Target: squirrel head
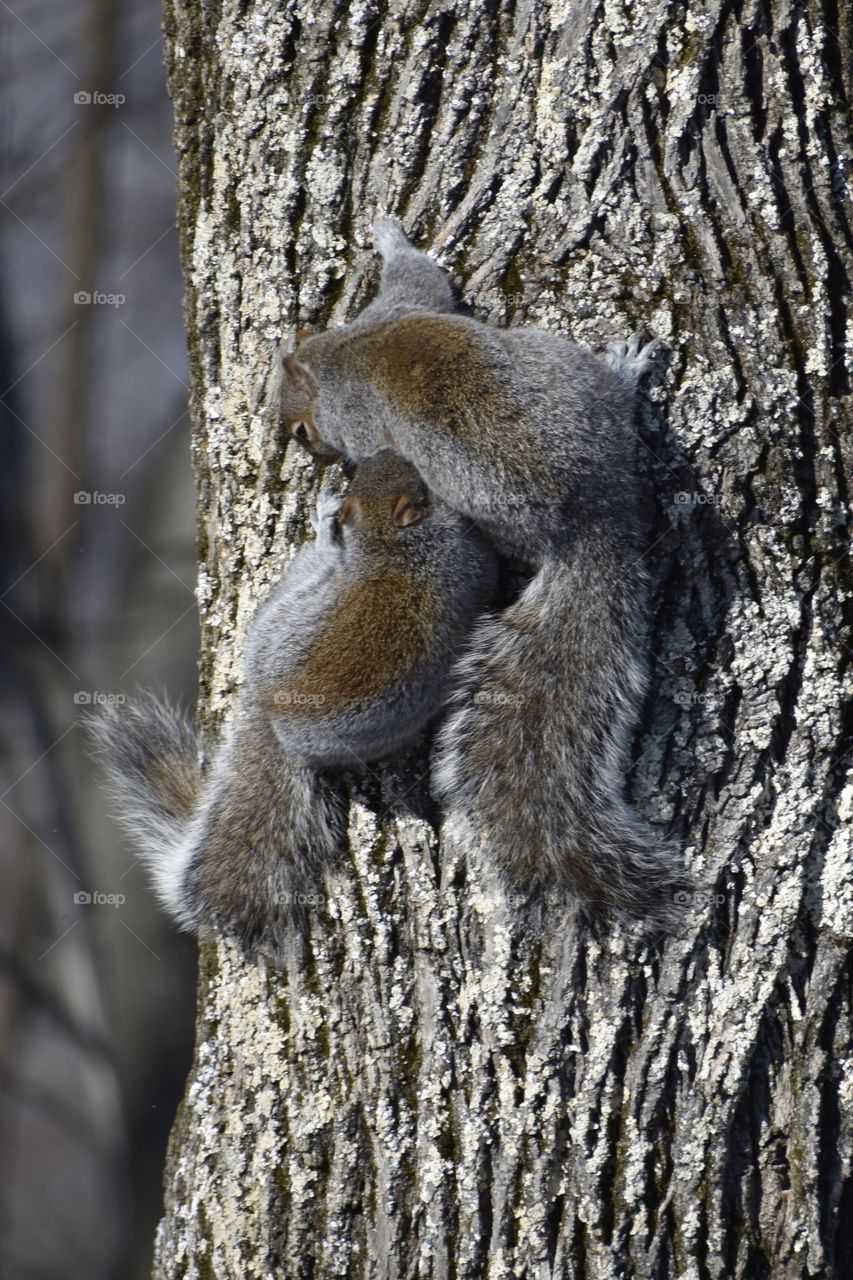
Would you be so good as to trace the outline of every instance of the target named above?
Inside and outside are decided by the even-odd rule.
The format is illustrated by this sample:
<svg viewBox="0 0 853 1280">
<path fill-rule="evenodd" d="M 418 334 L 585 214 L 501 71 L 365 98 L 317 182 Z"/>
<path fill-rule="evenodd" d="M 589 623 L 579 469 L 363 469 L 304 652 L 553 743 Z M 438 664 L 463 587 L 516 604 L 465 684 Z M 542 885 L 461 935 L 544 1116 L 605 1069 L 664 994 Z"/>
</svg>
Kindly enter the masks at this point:
<svg viewBox="0 0 853 1280">
<path fill-rule="evenodd" d="M 311 371 L 299 361 L 294 353 L 286 353 L 282 359 L 283 378 L 281 396 L 281 412 L 289 437 L 297 441 L 313 458 L 320 467 L 340 461 L 342 454 L 325 441 L 315 423 L 315 406 L 318 395 L 318 385 Z M 302 329 L 297 335 L 297 347 L 308 335 L 308 331 Z"/>
<path fill-rule="evenodd" d="M 409 463 L 389 450 L 383 450 L 358 464 L 338 515 L 338 524 L 344 530 L 383 540 L 393 539 L 399 536 L 399 532 L 418 524 L 426 518 L 430 509 L 429 493 L 416 469 Z"/>
</svg>

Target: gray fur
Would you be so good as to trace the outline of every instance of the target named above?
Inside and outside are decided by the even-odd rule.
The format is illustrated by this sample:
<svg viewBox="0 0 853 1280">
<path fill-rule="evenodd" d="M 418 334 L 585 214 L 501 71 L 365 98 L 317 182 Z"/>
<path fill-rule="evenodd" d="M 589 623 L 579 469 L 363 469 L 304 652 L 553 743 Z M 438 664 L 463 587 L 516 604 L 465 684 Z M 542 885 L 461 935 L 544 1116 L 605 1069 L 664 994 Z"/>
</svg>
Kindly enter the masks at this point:
<svg viewBox="0 0 853 1280">
<path fill-rule="evenodd" d="M 276 736 L 284 752 L 318 768 L 358 766 L 390 754 L 412 741 L 441 708 L 450 668 L 460 653 L 476 615 L 492 600 L 497 576 L 497 557 L 479 531 L 444 503 L 432 497 L 424 521 L 404 530 L 394 529 L 388 512 L 387 528 L 337 529 L 329 519 L 321 520 L 316 543 L 298 556 L 255 617 L 246 655 L 246 676 L 256 695 L 274 703 L 267 707 Z M 330 663 L 340 672 L 378 664 L 379 654 L 359 651 L 372 635 L 381 648 L 388 630 L 379 593 L 382 574 L 392 571 L 411 588 L 409 600 L 394 624 L 398 630 L 416 630 L 420 616 L 432 603 L 436 611 L 429 629 L 416 638 L 409 669 L 401 679 L 385 682 L 374 696 L 343 703 L 323 688 L 305 684 L 305 661 L 322 636 Z M 415 470 L 387 450 L 373 456 L 359 467 L 349 492 L 357 494 L 361 484 L 390 483 L 391 472 L 427 495 Z M 378 585 L 370 607 L 357 618 L 357 635 L 346 631 L 339 621 L 339 605 L 353 582 Z"/>
<path fill-rule="evenodd" d="M 362 502 L 363 518 L 353 527 L 339 525 L 342 497 L 324 495 L 314 518 L 315 540 L 298 553 L 250 624 L 244 686 L 224 739 L 202 781 L 196 735 L 189 718 L 149 694 L 89 722 L 102 755 L 116 811 L 147 863 L 158 898 L 181 926 L 195 932 L 225 931 L 276 956 L 303 907 L 322 896 L 322 873 L 343 842 L 344 810 L 338 786 L 322 770 L 373 760 L 410 742 L 443 705 L 449 673 L 479 609 L 489 603 L 496 582 L 497 558 L 482 536 L 442 502 L 430 499 L 414 468 L 386 450 L 358 468 L 348 493 Z M 409 638 L 405 672 L 361 697 L 340 700 L 350 672 L 381 670 L 381 652 L 358 650 L 360 631 L 382 638 L 384 573 L 410 588 L 391 602 Z M 391 517 L 399 494 L 412 495 L 422 518 L 400 529 Z M 356 610 L 341 608 L 351 587 L 360 587 Z M 418 626 L 421 609 L 430 610 L 431 627 Z M 318 671 L 318 653 L 330 668 Z"/>
<path fill-rule="evenodd" d="M 361 324 L 381 320 L 386 321 L 394 315 L 410 313 L 414 309 L 422 309 L 433 312 L 450 312 L 456 309 L 455 294 L 449 277 L 421 252 L 413 248 L 400 225 L 392 218 L 380 217 L 374 223 L 374 239 L 383 259 L 379 295 L 362 312 L 357 322 Z"/>
<path fill-rule="evenodd" d="M 189 715 L 148 693 L 141 693 L 124 707 L 110 707 L 88 718 L 87 726 L 101 760 L 115 814 L 137 847 L 150 872 L 157 897 L 184 927 L 193 928 L 197 914 L 181 888 L 188 855 L 186 838 L 201 789 L 201 775 L 195 729 Z"/>
<path fill-rule="evenodd" d="M 644 497 L 636 468 L 635 391 L 655 345 L 615 344 L 605 358 L 535 327 L 500 330 L 464 316 L 436 316 L 433 331 L 418 316 L 440 289 L 441 269 L 383 226 L 377 239 L 385 258 L 381 280 L 394 279 L 393 305 L 384 310 L 383 292 L 356 324 L 307 341 L 298 355 L 319 386 L 310 411 L 322 441 L 358 462 L 387 441 L 417 467 L 430 489 L 485 530 L 500 552 L 529 563 L 538 573 L 514 606 L 478 624 L 467 652 L 457 663 L 450 715 L 440 734 L 433 781 L 449 812 L 484 842 L 501 871 L 516 885 L 555 885 L 616 912 L 665 919 L 672 913 L 677 850 L 640 820 L 623 798 L 628 751 L 647 683 L 641 636 L 646 610 Z M 422 369 L 439 367 L 418 355 L 408 335 L 417 331 L 444 343 L 453 369 L 424 396 Z M 406 277 L 409 283 L 409 312 L 400 305 Z M 398 384 L 411 367 L 412 395 Z M 426 405 L 417 413 L 407 403 Z"/>
</svg>

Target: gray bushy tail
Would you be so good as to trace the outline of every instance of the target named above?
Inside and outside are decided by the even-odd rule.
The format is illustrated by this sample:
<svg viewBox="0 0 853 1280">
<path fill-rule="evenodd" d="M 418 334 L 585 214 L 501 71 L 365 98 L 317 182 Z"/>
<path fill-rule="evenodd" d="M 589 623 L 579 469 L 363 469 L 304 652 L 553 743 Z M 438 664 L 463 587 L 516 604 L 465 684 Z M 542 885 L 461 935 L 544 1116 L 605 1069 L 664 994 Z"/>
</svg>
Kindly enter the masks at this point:
<svg viewBox="0 0 853 1280">
<path fill-rule="evenodd" d="M 646 582 L 640 566 L 598 527 L 578 531 L 570 559 L 548 559 L 514 604 L 480 622 L 456 671 L 456 686 L 439 739 L 433 782 L 449 813 L 462 823 L 467 836 L 483 843 L 508 887 L 523 891 L 562 885 L 585 903 L 628 918 L 645 917 L 650 923 L 665 923 L 675 915 L 676 889 L 682 885 L 676 846 L 645 824 L 624 799 L 629 747 L 647 684 L 641 637 Z"/>
<path fill-rule="evenodd" d="M 196 732 L 188 716 L 152 695 L 145 694 L 89 720 L 90 731 L 102 760 L 116 813 L 149 870 L 156 894 L 171 916 L 188 931 L 205 934 L 220 928 L 248 945 L 278 952 L 307 907 L 322 902 L 321 871 L 340 846 L 342 823 L 340 796 L 316 771 L 284 757 L 266 715 L 247 696 L 243 698 L 207 775 L 202 778 Z"/>
</svg>

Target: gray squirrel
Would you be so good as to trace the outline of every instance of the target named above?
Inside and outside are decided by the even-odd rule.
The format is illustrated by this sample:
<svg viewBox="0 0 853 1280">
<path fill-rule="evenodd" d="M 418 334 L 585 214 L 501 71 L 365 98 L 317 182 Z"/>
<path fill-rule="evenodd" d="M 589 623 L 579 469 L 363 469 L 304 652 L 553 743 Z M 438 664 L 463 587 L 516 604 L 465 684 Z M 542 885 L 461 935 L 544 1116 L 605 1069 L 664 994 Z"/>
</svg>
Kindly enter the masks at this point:
<svg viewBox="0 0 853 1280">
<path fill-rule="evenodd" d="M 280 395 L 287 432 L 323 464 L 341 458 L 357 462 L 388 446 L 415 466 L 431 492 L 480 526 L 502 556 L 526 562 L 536 573 L 514 604 L 479 621 L 455 670 L 449 713 L 439 732 L 432 788 L 467 836 L 482 842 L 506 882 L 519 889 L 555 888 L 618 915 L 666 921 L 673 909 L 677 848 L 641 820 L 623 797 L 631 740 L 648 683 L 642 641 L 646 605 L 644 496 L 637 468 L 634 418 L 637 383 L 648 365 L 650 347 L 619 343 L 604 358 L 551 333 L 527 326 L 502 330 L 458 312 L 451 283 L 442 268 L 411 246 L 397 222 L 380 218 L 375 235 L 383 260 L 379 295 L 353 323 L 323 333 L 298 335 L 296 350 L 282 356 Z"/>
<path fill-rule="evenodd" d="M 344 833 L 342 799 L 331 771 L 376 760 L 412 742 L 441 707 L 450 666 L 459 653 L 477 613 L 490 603 L 497 582 L 497 556 L 471 523 L 428 492 L 413 466 L 386 449 L 359 464 L 345 495 L 321 494 L 314 522 L 316 538 L 295 556 L 249 625 L 243 683 L 233 718 L 206 777 L 201 774 L 196 730 L 186 715 L 149 694 L 92 718 L 89 726 L 103 758 L 117 813 L 149 867 L 159 899 L 179 924 L 194 932 L 225 931 L 249 946 L 276 955 L 315 894 L 320 873 L 340 849 Z"/>
</svg>

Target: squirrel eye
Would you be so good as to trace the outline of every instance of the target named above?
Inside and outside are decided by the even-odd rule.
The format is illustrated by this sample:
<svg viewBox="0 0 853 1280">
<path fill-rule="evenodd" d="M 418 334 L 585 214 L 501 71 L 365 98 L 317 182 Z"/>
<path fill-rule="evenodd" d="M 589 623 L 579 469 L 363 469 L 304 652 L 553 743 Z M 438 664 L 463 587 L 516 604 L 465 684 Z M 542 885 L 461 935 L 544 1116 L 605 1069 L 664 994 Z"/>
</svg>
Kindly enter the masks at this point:
<svg viewBox="0 0 853 1280">
<path fill-rule="evenodd" d="M 293 437 L 302 442 L 307 443 L 310 439 L 310 435 L 307 424 L 302 420 L 293 424 L 291 429 Z"/>
</svg>

